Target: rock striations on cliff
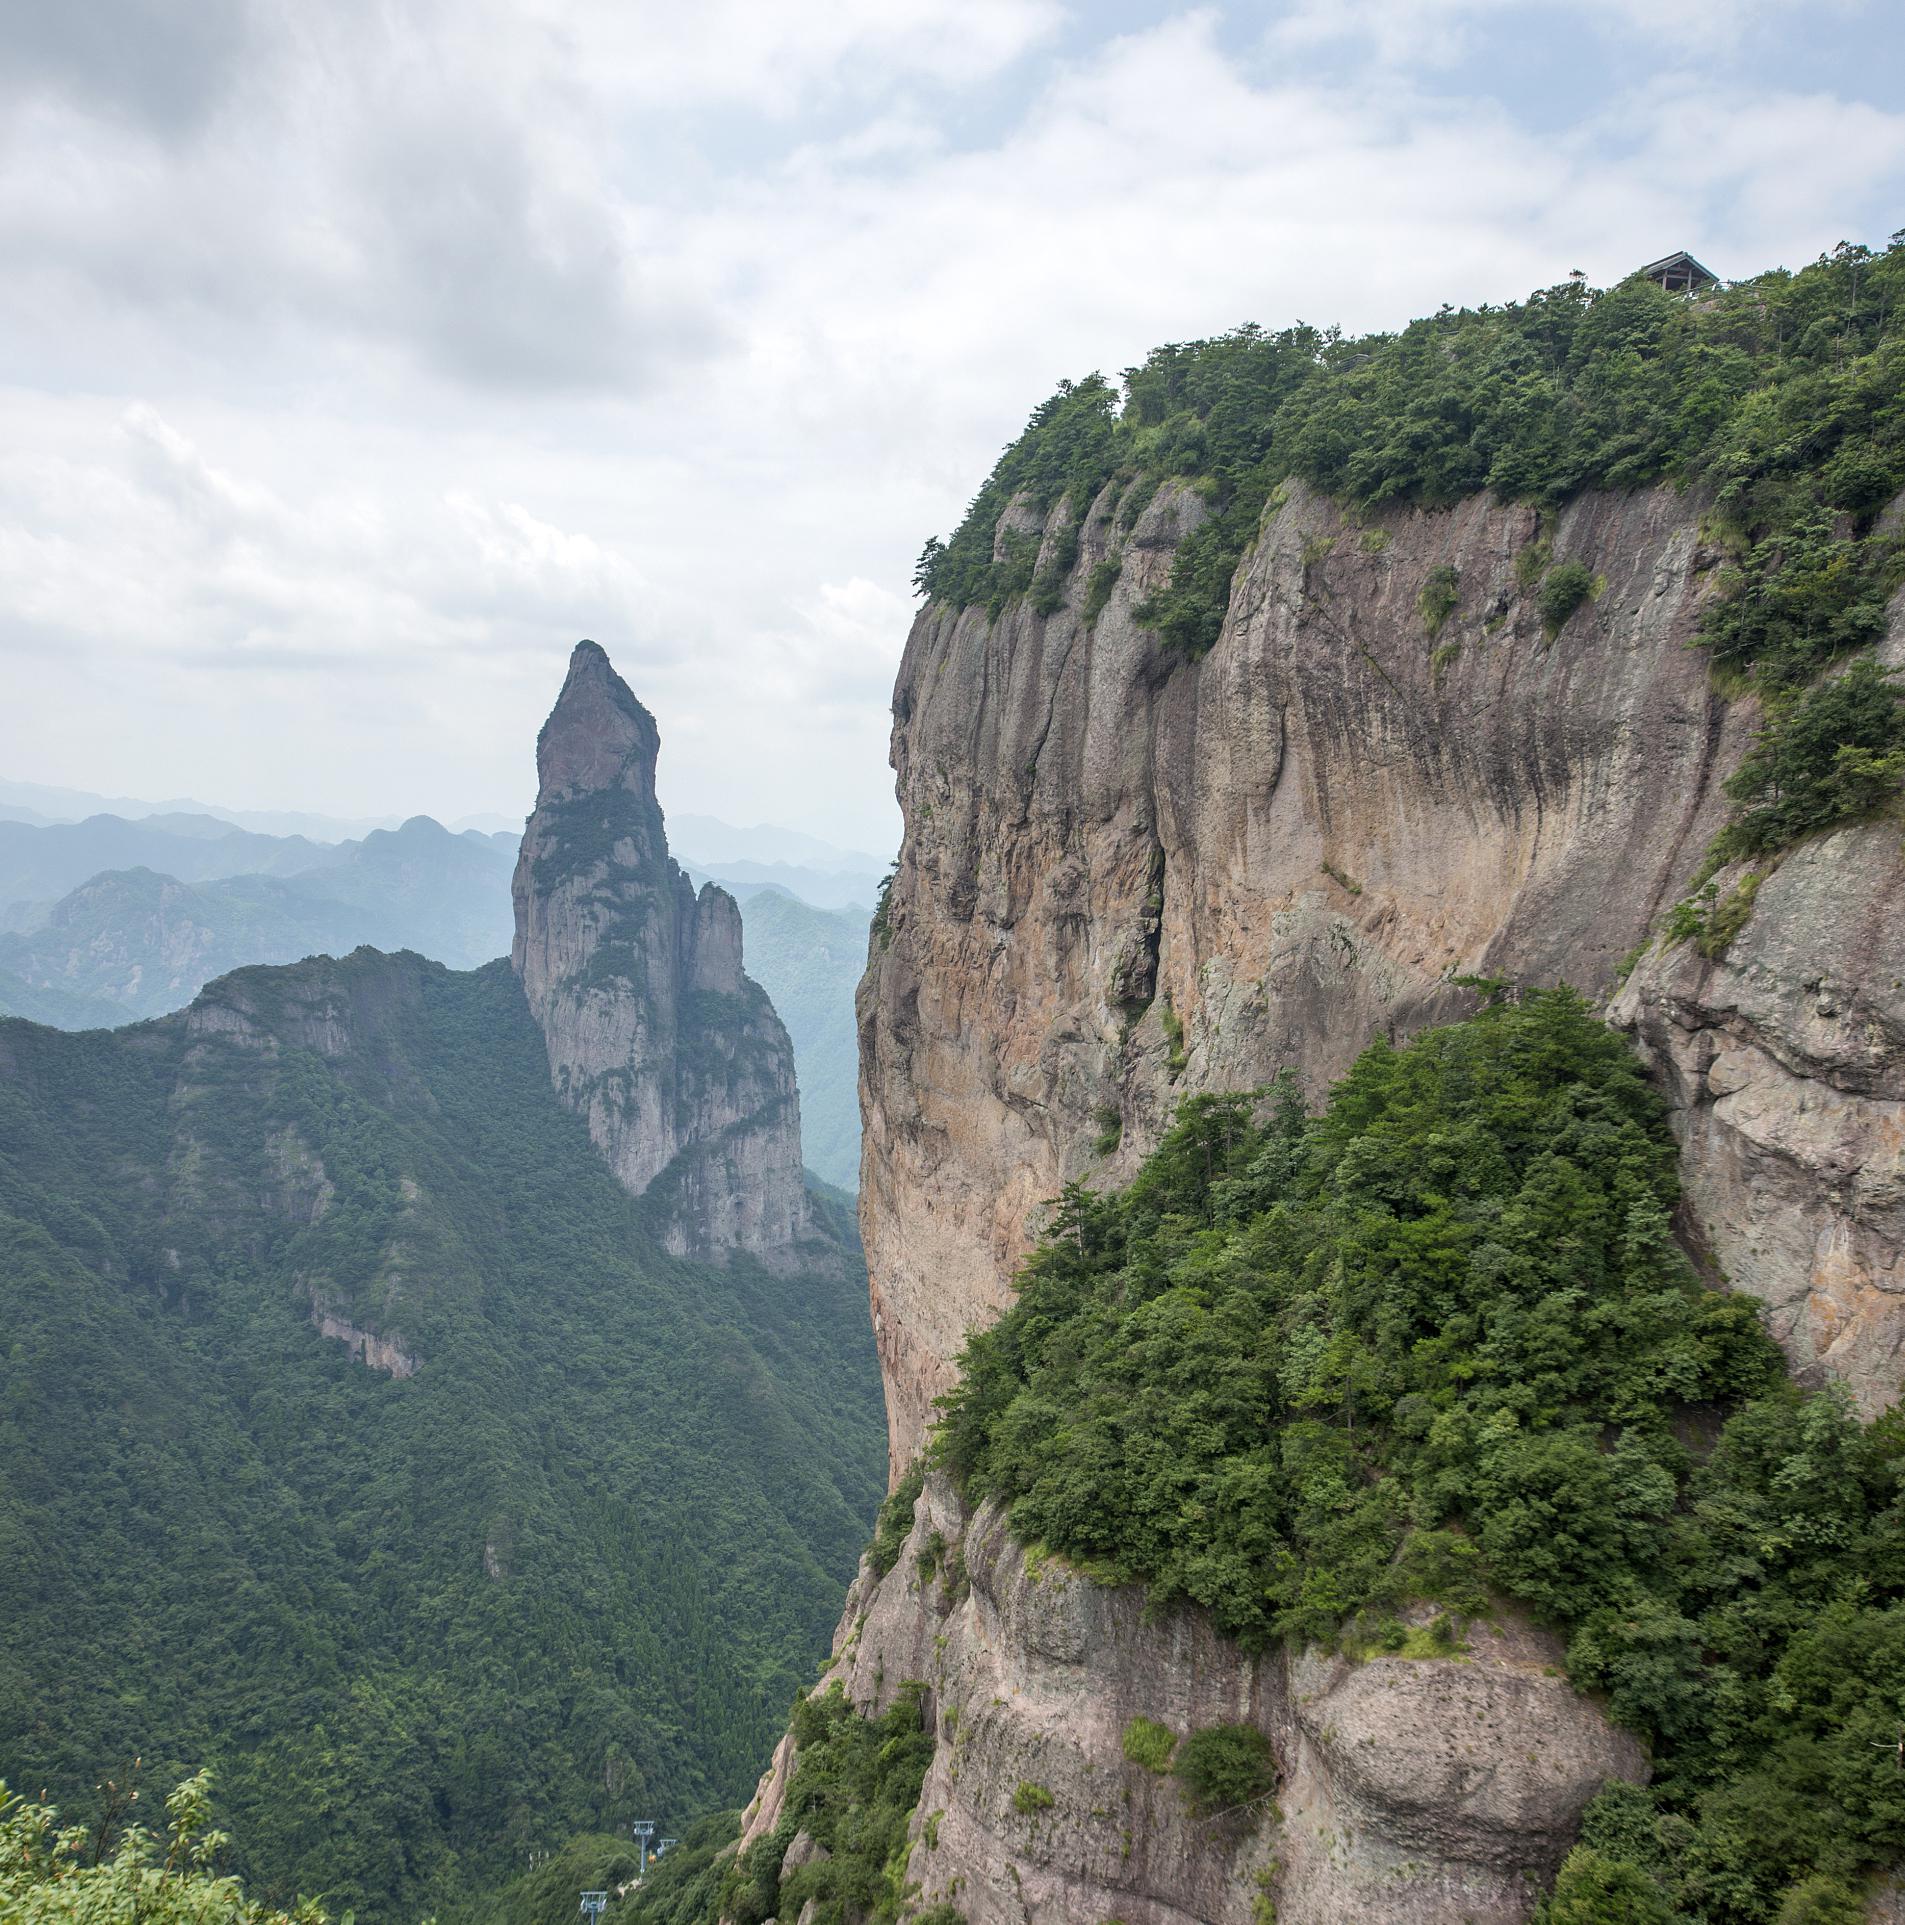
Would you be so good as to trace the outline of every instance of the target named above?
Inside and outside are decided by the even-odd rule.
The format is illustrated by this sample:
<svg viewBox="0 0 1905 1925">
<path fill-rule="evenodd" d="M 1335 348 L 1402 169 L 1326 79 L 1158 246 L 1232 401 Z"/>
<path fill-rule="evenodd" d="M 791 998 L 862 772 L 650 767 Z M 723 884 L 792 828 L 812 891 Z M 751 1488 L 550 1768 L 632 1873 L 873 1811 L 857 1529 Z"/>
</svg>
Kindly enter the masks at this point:
<svg viewBox="0 0 1905 1925">
<path fill-rule="evenodd" d="M 1365 1046 L 1474 1009 L 1461 976 L 1577 985 L 1632 1031 L 1667 1092 L 1682 1145 L 1683 1235 L 1715 1277 L 1758 1296 L 1801 1375 L 1837 1374 L 1870 1411 L 1896 1398 L 1905 1347 L 1901 864 L 1895 826 L 1860 824 L 1808 842 L 1775 868 L 1743 933 L 1718 960 L 1655 936 L 1728 812 L 1723 786 L 1762 720 L 1756 699 L 1716 688 L 1696 634 L 1720 573 L 1697 497 L 1662 488 L 1578 496 L 1552 519 L 1481 494 L 1446 509 L 1385 508 L 1358 517 L 1297 481 L 1280 490 L 1238 571 L 1221 635 L 1202 657 L 1171 656 L 1137 614 L 1207 511 L 1195 489 L 1166 481 L 1130 527 L 1115 521 L 1116 483 L 1084 511 L 1007 506 L 995 541 L 1061 573 L 1060 605 L 926 606 L 912 629 L 896 686 L 893 759 L 907 832 L 859 996 L 865 1136 L 861 1206 L 895 1477 L 919 1452 L 968 1332 L 997 1316 L 1052 1197 L 1069 1181 L 1127 1181 L 1190 1093 L 1258 1086 L 1288 1068 L 1314 1102 Z M 864 1568 L 836 1645 L 836 1673 L 859 1706 L 878 1711 L 906 1677 L 925 1679 L 938 1738 L 906 1876 L 971 1921 L 1225 1920 L 1396 1921 L 1526 1920 L 1603 1778 L 1646 1776 L 1641 1753 L 1566 1683 L 1558 1647 L 1505 1612 L 1463 1662 L 1243 1655 L 1193 1612 L 1147 1623 L 1137 1598 L 1028 1559 L 990 1510 L 971 1517 L 935 1474 L 891 1573 Z M 1278 1758 L 1278 1812 L 1230 1829 L 1197 1827 L 1119 1749 L 1121 1721 L 1140 1713 L 1181 1731 L 1217 1720 L 1255 1723 Z M 1538 607 L 1531 555 L 1580 563 L 1597 592 L 1557 633 Z M 747 1835 L 771 1828 L 794 1760 L 782 1749 Z M 1460 582 L 1454 607 L 1433 622 L 1422 612 L 1437 583 Z M 1905 650 L 1905 604 L 1893 599 L 1887 658 Z M 1027 1817 L 1024 1783 L 1054 1790 Z"/>
<path fill-rule="evenodd" d="M 732 897 L 711 883 L 698 892 L 670 856 L 655 784 L 659 729 L 596 643 L 582 641 L 538 742 L 539 797 L 524 834 L 514 878 L 515 933 L 511 960 L 546 1042 L 552 1079 L 565 1104 L 586 1116 L 591 1135 L 626 1188 L 653 1201 L 662 1239 L 675 1254 L 709 1257 L 740 1251 L 771 1261 L 786 1256 L 809 1231 L 792 1046 L 765 993 L 743 971 L 741 915 Z"/>
<path fill-rule="evenodd" d="M 1359 518 L 1292 482 L 1241 567 L 1220 640 L 1199 660 L 1172 659 L 1134 615 L 1204 511 L 1193 491 L 1166 485 L 1122 544 L 1122 573 L 1094 624 L 1079 619 L 1082 583 L 1117 540 L 1106 501 L 1086 515 L 1070 602 L 1056 614 L 929 606 L 914 625 L 896 685 L 893 757 L 908 833 L 860 1003 L 866 1144 L 861 1206 L 897 1466 L 916 1452 L 966 1331 L 996 1316 L 1046 1201 L 1067 1181 L 1128 1179 L 1188 1093 L 1255 1086 L 1289 1067 L 1314 1101 L 1366 1045 L 1472 1009 L 1461 975 L 1574 986 L 1608 1003 L 1661 1073 L 1683 1142 L 1688 1238 L 1730 1282 L 1769 1303 L 1775 1333 L 1802 1374 L 1830 1368 L 1874 1411 L 1896 1397 L 1905 1340 L 1903 1096 L 1905 920 L 1896 829 L 1846 827 L 1787 854 L 1726 959 L 1648 941 L 1695 874 L 1728 809 L 1722 787 L 1761 722 L 1758 701 L 1717 690 L 1695 638 L 1722 556 L 1702 535 L 1702 503 L 1668 488 L 1576 498 L 1548 531 L 1532 509 L 1477 495 L 1448 510 L 1391 509 Z M 1601 582 L 1599 595 L 1550 637 L 1519 559 L 1545 541 Z M 1442 569 L 1461 581 L 1459 604 L 1432 634 L 1420 599 Z M 1905 658 L 1905 601 L 1895 597 L 1885 659 Z M 1034 533 L 1049 545 L 1064 504 Z"/>
<path fill-rule="evenodd" d="M 1244 1656 L 1197 1613 L 1147 1614 L 1141 1587 L 1103 1588 L 1059 1559 L 1026 1552 L 993 1504 L 970 1512 L 937 1474 L 926 1480 L 911 1533 L 886 1574 L 866 1563 L 848 1598 L 830 1673 L 868 1716 L 885 1713 L 906 1680 L 926 1680 L 938 1743 L 922 1791 L 907 1875 L 923 1907 L 949 1903 L 970 1925 L 1022 1925 L 1029 1919 L 1075 1925 L 1199 1925 L 1199 1921 L 1349 1925 L 1378 1920 L 1510 1925 L 1525 1919 L 1570 1847 L 1581 1807 L 1610 1778 L 1645 1779 L 1643 1750 L 1567 1684 L 1559 1641 L 1512 1616 L 1474 1631 L 1460 1658 L 1381 1657 L 1361 1663 L 1312 1651 Z M 1191 1812 L 1177 1783 L 1127 1749 L 1126 1732 L 1141 1719 L 1176 1737 L 1225 1723 L 1263 1732 L 1280 1767 L 1276 1797 L 1225 1815 Z M 784 1744 L 749 1815 L 749 1839 L 780 1821 L 795 1758 Z"/>
</svg>

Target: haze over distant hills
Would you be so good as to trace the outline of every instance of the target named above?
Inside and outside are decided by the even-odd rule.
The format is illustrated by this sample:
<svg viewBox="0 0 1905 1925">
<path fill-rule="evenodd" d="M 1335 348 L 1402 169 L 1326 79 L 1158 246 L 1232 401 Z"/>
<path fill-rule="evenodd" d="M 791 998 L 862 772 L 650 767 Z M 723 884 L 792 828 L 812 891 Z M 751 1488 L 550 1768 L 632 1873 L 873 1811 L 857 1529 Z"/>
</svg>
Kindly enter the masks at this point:
<svg viewBox="0 0 1905 1925">
<path fill-rule="evenodd" d="M 414 951 L 455 968 L 474 968 L 508 951 L 512 920 L 509 885 L 519 837 L 489 816 L 446 827 L 426 815 L 399 823 L 294 812 L 216 810 L 186 799 L 160 803 L 0 779 L 0 1011 L 69 1029 L 115 1026 L 181 1009 L 206 983 L 235 968 L 371 947 Z M 742 905 L 749 973 L 768 991 L 794 1042 L 810 1168 L 845 1189 L 857 1183 L 858 1127 L 853 1002 L 882 865 L 874 857 L 777 825 L 739 826 L 686 812 L 669 823 L 694 882 L 719 881 Z"/>
<path fill-rule="evenodd" d="M 104 813 L 132 821 L 166 815 L 206 817 L 272 836 L 302 836 L 318 842 L 335 842 L 357 838 L 379 828 L 396 829 L 404 818 L 384 815 L 360 818 L 340 818 L 316 812 L 272 810 L 234 810 L 188 798 L 151 801 L 0 778 L 0 821 L 15 821 L 37 826 L 76 821 Z M 456 828 L 487 826 L 472 819 L 451 825 Z M 511 827 L 499 817 L 493 827 Z"/>
<path fill-rule="evenodd" d="M 348 818 L 310 811 L 234 809 L 185 797 L 156 801 L 0 778 L 0 821 L 42 826 L 78 822 L 101 814 L 136 822 L 164 816 L 205 818 L 267 835 L 328 843 L 359 839 L 377 829 L 396 830 L 409 818 L 392 813 Z M 741 826 L 705 814 L 683 811 L 666 814 L 673 845 L 709 869 L 735 864 L 778 866 L 819 875 L 865 877 L 875 885 L 887 867 L 886 859 L 777 824 Z M 524 813 L 480 812 L 450 819 L 446 826 L 453 832 L 520 835 Z"/>
</svg>

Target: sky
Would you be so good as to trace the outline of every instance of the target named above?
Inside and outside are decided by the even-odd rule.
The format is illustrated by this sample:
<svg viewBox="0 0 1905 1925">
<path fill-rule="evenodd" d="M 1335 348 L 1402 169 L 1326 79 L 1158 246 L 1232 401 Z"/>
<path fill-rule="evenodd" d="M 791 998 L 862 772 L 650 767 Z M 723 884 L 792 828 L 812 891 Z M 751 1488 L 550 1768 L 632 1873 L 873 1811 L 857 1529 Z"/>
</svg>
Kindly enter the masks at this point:
<svg viewBox="0 0 1905 1925">
<path fill-rule="evenodd" d="M 1386 329 L 1443 304 L 1514 298 L 1580 268 L 1599 284 L 1680 246 L 1726 277 L 1808 261 L 1846 237 L 1878 245 L 1905 223 L 1905 9 L 1885 0 L 1337 0 L 1188 8 L 1030 0 L 326 0 L 0 0 L 0 776 L 102 791 L 358 814 L 520 815 L 533 796 L 533 742 L 576 638 L 599 640 L 662 725 L 664 802 L 737 822 L 772 821 L 881 854 L 896 842 L 887 715 L 922 540 L 951 530 L 1002 446 L 1056 383 L 1249 320 Z"/>
</svg>

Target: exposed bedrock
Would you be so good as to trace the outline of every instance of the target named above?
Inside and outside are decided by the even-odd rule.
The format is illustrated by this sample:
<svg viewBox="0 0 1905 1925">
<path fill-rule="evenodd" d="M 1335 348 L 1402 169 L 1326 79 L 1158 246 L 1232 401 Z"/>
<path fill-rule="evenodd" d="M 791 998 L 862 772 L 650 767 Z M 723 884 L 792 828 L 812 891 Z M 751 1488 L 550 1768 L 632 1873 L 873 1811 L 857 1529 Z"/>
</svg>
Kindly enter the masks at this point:
<svg viewBox="0 0 1905 1925">
<path fill-rule="evenodd" d="M 1905 888 L 1896 823 L 1872 822 L 1843 829 L 1791 850 L 1760 886 L 1751 917 L 1720 960 L 1708 960 L 1690 943 L 1650 953 L 1614 1003 L 1615 1017 L 1631 1029 L 1675 1108 L 1690 1236 L 1705 1243 L 1728 1283 L 1765 1301 L 1775 1335 L 1806 1379 L 1842 1378 L 1869 1414 L 1896 1401 L 1905 1368 L 1905 1048 Z M 1731 868 L 1717 878 L 1723 893 L 1739 879 Z"/>
<path fill-rule="evenodd" d="M 1366 1044 L 1473 1006 L 1451 977 L 1473 974 L 1615 994 L 1617 968 L 1687 887 L 1727 807 L 1720 786 L 1757 726 L 1757 704 L 1717 693 L 1694 637 L 1718 557 L 1700 536 L 1700 503 L 1668 489 L 1577 499 L 1546 532 L 1532 510 L 1477 497 L 1447 511 L 1393 511 L 1357 521 L 1293 484 L 1241 569 L 1221 640 L 1201 661 L 1172 661 L 1132 615 L 1203 508 L 1189 490 L 1162 489 L 1122 545 L 1122 574 L 1092 630 L 1072 612 L 927 608 L 913 627 L 896 687 L 893 757 L 907 827 L 883 948 L 876 944 L 860 1001 L 866 1142 L 861 1202 L 897 1470 L 915 1452 L 966 1330 L 996 1315 L 1045 1201 L 1068 1179 L 1128 1176 L 1187 1092 L 1252 1085 L 1289 1066 L 1316 1098 Z M 1905 980 L 1897 829 L 1875 824 L 1789 855 L 1722 969 L 1676 947 L 1644 962 L 1619 1006 L 1678 1093 L 1694 1234 L 1737 1286 L 1767 1297 L 1795 1362 L 1834 1367 L 1872 1404 L 1897 1389 L 1899 983 Z M 1599 591 L 1551 638 L 1534 607 L 1541 547 L 1552 533 L 1552 559 L 1584 561 Z M 1433 633 L 1419 598 L 1437 569 L 1455 570 L 1457 605 Z M 1087 520 L 1075 585 L 1115 543 L 1101 504 Z"/>
<path fill-rule="evenodd" d="M 653 1197 L 665 1242 L 678 1254 L 710 1256 L 739 1249 L 772 1259 L 785 1255 L 808 1230 L 792 1046 L 765 993 L 743 971 L 741 922 L 736 902 L 713 883 L 697 891 L 669 855 L 655 784 L 660 732 L 596 643 L 582 642 L 538 743 L 539 794 L 522 842 L 514 883 L 516 926 L 512 960 L 548 1048 L 552 1078 L 564 1101 L 587 1117 L 591 1134 L 628 1190 Z"/>
<path fill-rule="evenodd" d="M 1026 1918 L 1089 1925 L 1113 1916 L 1131 1925 L 1252 1925 L 1266 1896 L 1281 1919 L 1311 1924 L 1521 1921 L 1571 1844 L 1582 1805 L 1611 1777 L 1645 1778 L 1641 1751 L 1566 1684 L 1556 1642 L 1513 1620 L 1474 1629 L 1462 1658 L 1345 1660 L 1314 1653 L 1246 1658 L 1194 1611 L 1147 1622 L 1138 1589 L 1097 1587 L 1057 1559 L 1027 1559 L 990 1506 L 969 1516 L 939 1479 L 930 1479 L 900 1559 L 883 1579 L 864 1566 L 837 1636 L 833 1674 L 863 1711 L 877 1716 L 907 1679 L 926 1679 L 939 1741 L 914 1822 L 908 1875 L 924 1905 L 947 1900 L 973 1925 L 1022 1925 Z M 1273 1797 L 1226 1815 L 1193 1813 L 1179 1780 L 1125 1756 L 1124 1732 L 1141 1717 L 1181 1738 L 1208 1725 L 1249 1723 L 1268 1737 L 1280 1780 Z M 748 1822 L 750 1839 L 777 1823 L 793 1756 L 783 1746 Z"/>
</svg>

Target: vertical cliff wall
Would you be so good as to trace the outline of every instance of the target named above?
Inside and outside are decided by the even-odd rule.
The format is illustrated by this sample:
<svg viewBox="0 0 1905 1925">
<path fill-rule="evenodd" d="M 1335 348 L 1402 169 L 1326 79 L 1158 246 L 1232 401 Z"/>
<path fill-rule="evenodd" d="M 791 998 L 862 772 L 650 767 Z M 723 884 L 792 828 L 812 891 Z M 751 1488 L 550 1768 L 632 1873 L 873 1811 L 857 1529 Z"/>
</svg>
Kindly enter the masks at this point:
<svg viewBox="0 0 1905 1925">
<path fill-rule="evenodd" d="M 1842 1376 L 1869 1409 L 1896 1397 L 1905 1342 L 1904 1214 L 1905 878 L 1895 823 L 1871 822 L 1813 838 L 1773 866 L 1745 928 L 1720 956 L 1656 939 L 1728 812 L 1722 786 L 1761 722 L 1756 701 L 1717 690 L 1695 636 L 1718 575 L 1698 500 L 1668 489 L 1579 497 L 1552 522 L 1492 499 L 1354 518 L 1298 483 L 1280 492 L 1238 574 L 1221 638 L 1202 658 L 1169 657 L 1135 615 L 1205 511 L 1195 491 L 1167 483 L 1131 530 L 1113 531 L 1110 492 L 1086 511 L 1059 608 L 926 608 L 913 627 L 896 687 L 893 756 L 907 834 L 859 997 L 865 1136 L 861 1204 L 895 1475 L 916 1456 L 966 1333 L 998 1314 L 1047 1200 L 1072 1178 L 1115 1184 L 1133 1173 L 1187 1093 L 1252 1086 L 1290 1068 L 1316 1099 L 1365 1045 L 1474 1008 L 1464 976 L 1577 985 L 1631 1030 L 1668 1094 L 1682 1146 L 1683 1234 L 1716 1279 L 1759 1296 L 1799 1372 Z M 1525 1920 L 1603 1778 L 1646 1775 L 1645 1759 L 1564 1681 L 1559 1649 L 1509 1612 L 1475 1637 L 1465 1660 L 1243 1655 L 1193 1611 L 1148 1623 L 1137 1598 L 1023 1553 L 992 1511 L 973 1516 L 935 1474 L 890 1571 L 865 1566 L 836 1641 L 836 1671 L 856 1705 L 878 1711 L 905 1678 L 926 1679 L 937 1738 L 906 1877 L 971 1920 L 1250 1921 L 1268 1898 L 1288 1920 Z M 1123 1723 L 1141 1715 L 1180 1733 L 1218 1720 L 1254 1723 L 1278 1759 L 1277 1807 L 1202 1826 L 1121 1747 Z M 1071 502 L 1042 519 L 1010 505 L 994 553 L 1035 540 L 1042 572 L 1070 545 Z M 1551 632 L 1534 593 L 1550 561 L 1584 564 L 1594 596 Z M 795 1761 L 783 1746 L 749 1819 L 750 1839 L 774 1828 Z M 1091 621 L 1086 587 L 1116 550 L 1118 579 Z M 1905 658 L 1905 607 L 1893 602 L 1888 659 Z"/>
<path fill-rule="evenodd" d="M 1204 510 L 1193 491 L 1166 486 L 1124 538 L 1120 577 L 1095 624 L 1080 618 L 1084 582 L 1113 546 L 1109 495 L 1087 514 L 1066 605 L 1053 614 L 928 607 L 913 627 L 896 687 L 893 756 L 907 829 L 885 927 L 860 995 L 866 1147 L 861 1202 L 896 1469 L 915 1453 L 965 1331 L 996 1314 L 1045 1200 L 1069 1179 L 1128 1176 L 1188 1092 L 1250 1086 L 1289 1066 L 1317 1096 L 1368 1041 L 1473 1007 L 1453 978 L 1472 973 L 1614 995 L 1619 969 L 1686 888 L 1726 810 L 1720 787 L 1758 724 L 1757 704 L 1717 693 L 1694 635 L 1720 559 L 1702 540 L 1699 501 L 1666 489 L 1576 499 L 1546 531 L 1532 510 L 1477 496 L 1448 511 L 1398 510 L 1355 521 L 1300 484 L 1289 485 L 1240 571 L 1221 638 L 1201 660 L 1169 659 L 1132 615 Z M 1735 1285 L 1765 1297 L 1796 1365 L 1837 1369 L 1872 1407 L 1896 1395 L 1905 1293 L 1900 1271 L 1901 872 L 1896 828 L 1868 824 L 1823 837 L 1786 857 L 1724 963 L 1671 947 L 1642 959 L 1616 1008 L 1663 1070 L 1684 1140 L 1689 1233 Z M 1580 560 L 1601 586 L 1555 636 L 1544 629 L 1523 555 L 1551 538 L 1553 560 Z M 1433 625 L 1421 597 L 1435 570 L 1454 570 L 1456 607 Z M 1071 511 L 1061 502 L 1044 527 L 1009 509 L 999 534 L 1031 528 L 1049 554 Z"/>
<path fill-rule="evenodd" d="M 743 973 L 741 916 L 731 896 L 711 883 L 697 892 L 669 855 L 655 784 L 660 732 L 599 647 L 587 640 L 577 645 L 559 698 L 538 739 L 538 803 L 525 828 L 513 885 L 516 925 L 512 961 L 546 1041 L 552 1078 L 565 1103 L 587 1116 L 592 1136 L 627 1189 L 654 1199 L 669 1247 L 679 1254 L 707 1256 L 738 1249 L 771 1258 L 790 1249 L 808 1228 L 792 1047 L 764 992 Z"/>
</svg>

